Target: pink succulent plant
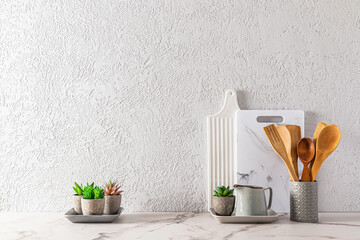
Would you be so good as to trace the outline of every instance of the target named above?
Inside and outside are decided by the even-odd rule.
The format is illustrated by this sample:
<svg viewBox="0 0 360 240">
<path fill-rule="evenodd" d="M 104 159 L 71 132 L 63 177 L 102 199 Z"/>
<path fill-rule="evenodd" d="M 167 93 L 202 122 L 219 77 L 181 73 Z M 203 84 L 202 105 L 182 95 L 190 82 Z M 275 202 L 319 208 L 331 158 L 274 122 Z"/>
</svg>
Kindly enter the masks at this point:
<svg viewBox="0 0 360 240">
<path fill-rule="evenodd" d="M 106 195 L 118 195 L 122 193 L 124 191 L 120 190 L 119 190 L 121 186 L 119 186 L 119 184 L 115 181 L 116 182 L 112 182 L 111 180 L 107 183 L 105 183 L 105 185 L 103 187 L 105 194 Z"/>
</svg>

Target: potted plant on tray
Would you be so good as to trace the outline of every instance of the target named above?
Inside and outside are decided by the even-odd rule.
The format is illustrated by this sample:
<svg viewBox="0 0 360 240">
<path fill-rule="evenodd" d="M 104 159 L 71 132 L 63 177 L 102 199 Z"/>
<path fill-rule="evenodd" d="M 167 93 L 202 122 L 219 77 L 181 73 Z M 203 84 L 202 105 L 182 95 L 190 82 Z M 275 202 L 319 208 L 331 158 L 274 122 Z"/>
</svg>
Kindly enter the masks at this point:
<svg viewBox="0 0 360 240">
<path fill-rule="evenodd" d="M 81 200 L 83 196 L 83 191 L 84 189 L 82 185 L 83 184 L 79 185 L 75 182 L 75 187 L 73 187 L 74 190 L 76 194 L 73 195 L 73 205 L 74 211 L 78 214 L 82 214 L 81 205 Z"/>
<path fill-rule="evenodd" d="M 102 215 L 103 213 L 105 204 L 104 193 L 103 189 L 97 186 L 93 188 L 93 184 L 85 187 L 84 186 L 83 197 L 81 200 L 81 207 L 83 215 Z"/>
<path fill-rule="evenodd" d="M 234 189 L 230 189 L 228 185 L 227 189 L 225 186 L 219 186 L 214 191 L 214 195 L 212 198 L 212 205 L 214 210 L 217 215 L 224 216 L 230 216 L 234 210 L 235 198 L 233 194 Z"/>
<path fill-rule="evenodd" d="M 109 182 L 105 184 L 103 188 L 105 193 L 105 205 L 104 214 L 111 215 L 111 214 L 115 214 L 119 211 L 121 204 L 122 195 L 120 194 L 124 191 L 119 190 L 121 186 L 115 181 L 116 182 L 112 182 L 110 179 Z"/>
</svg>

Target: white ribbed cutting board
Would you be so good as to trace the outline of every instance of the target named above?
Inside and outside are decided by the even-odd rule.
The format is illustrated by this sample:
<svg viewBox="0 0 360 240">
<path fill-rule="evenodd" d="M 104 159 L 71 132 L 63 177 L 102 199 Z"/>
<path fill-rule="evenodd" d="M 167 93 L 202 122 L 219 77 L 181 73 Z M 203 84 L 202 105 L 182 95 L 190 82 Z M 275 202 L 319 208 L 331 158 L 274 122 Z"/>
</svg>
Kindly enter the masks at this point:
<svg viewBox="0 0 360 240">
<path fill-rule="evenodd" d="M 208 167 L 209 171 L 208 176 L 208 202 L 209 210 L 211 207 L 211 197 L 214 189 L 218 186 L 228 186 L 232 187 L 235 184 L 236 174 L 235 142 L 236 130 L 235 113 L 240 109 L 238 105 L 236 92 L 233 90 L 228 90 L 225 95 L 225 101 L 221 110 L 216 114 L 207 117 L 208 161 Z"/>
<path fill-rule="evenodd" d="M 304 111 L 300 110 L 242 110 L 236 112 L 237 118 L 237 146 L 236 150 L 237 166 L 237 183 L 255 185 L 265 187 L 269 186 L 273 188 L 273 194 L 272 209 L 278 212 L 289 212 L 289 175 L 285 165 L 272 148 L 262 128 L 274 122 L 257 122 L 261 117 L 282 117 L 283 122 L 278 122 L 274 125 L 285 124 L 297 125 L 301 127 L 301 133 L 304 137 Z M 298 161 L 299 170 L 302 170 L 302 163 Z"/>
</svg>

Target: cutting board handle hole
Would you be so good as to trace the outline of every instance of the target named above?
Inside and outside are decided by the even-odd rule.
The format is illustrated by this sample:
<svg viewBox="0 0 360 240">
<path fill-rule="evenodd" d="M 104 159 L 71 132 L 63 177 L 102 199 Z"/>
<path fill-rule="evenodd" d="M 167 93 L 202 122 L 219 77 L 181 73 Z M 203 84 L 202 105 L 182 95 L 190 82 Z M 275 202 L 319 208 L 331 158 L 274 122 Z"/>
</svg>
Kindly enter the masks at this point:
<svg viewBox="0 0 360 240">
<path fill-rule="evenodd" d="M 281 116 L 258 116 L 257 118 L 257 122 L 262 123 L 282 123 L 284 120 L 285 119 Z"/>
</svg>

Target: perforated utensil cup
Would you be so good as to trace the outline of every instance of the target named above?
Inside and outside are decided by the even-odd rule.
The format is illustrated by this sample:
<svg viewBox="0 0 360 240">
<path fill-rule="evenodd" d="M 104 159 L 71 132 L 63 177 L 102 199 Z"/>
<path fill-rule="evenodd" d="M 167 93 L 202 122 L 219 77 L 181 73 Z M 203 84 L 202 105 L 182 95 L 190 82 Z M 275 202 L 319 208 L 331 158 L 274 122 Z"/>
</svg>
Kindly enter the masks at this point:
<svg viewBox="0 0 360 240">
<path fill-rule="evenodd" d="M 313 223 L 318 222 L 318 187 L 317 182 L 290 182 L 290 221 Z"/>
</svg>

